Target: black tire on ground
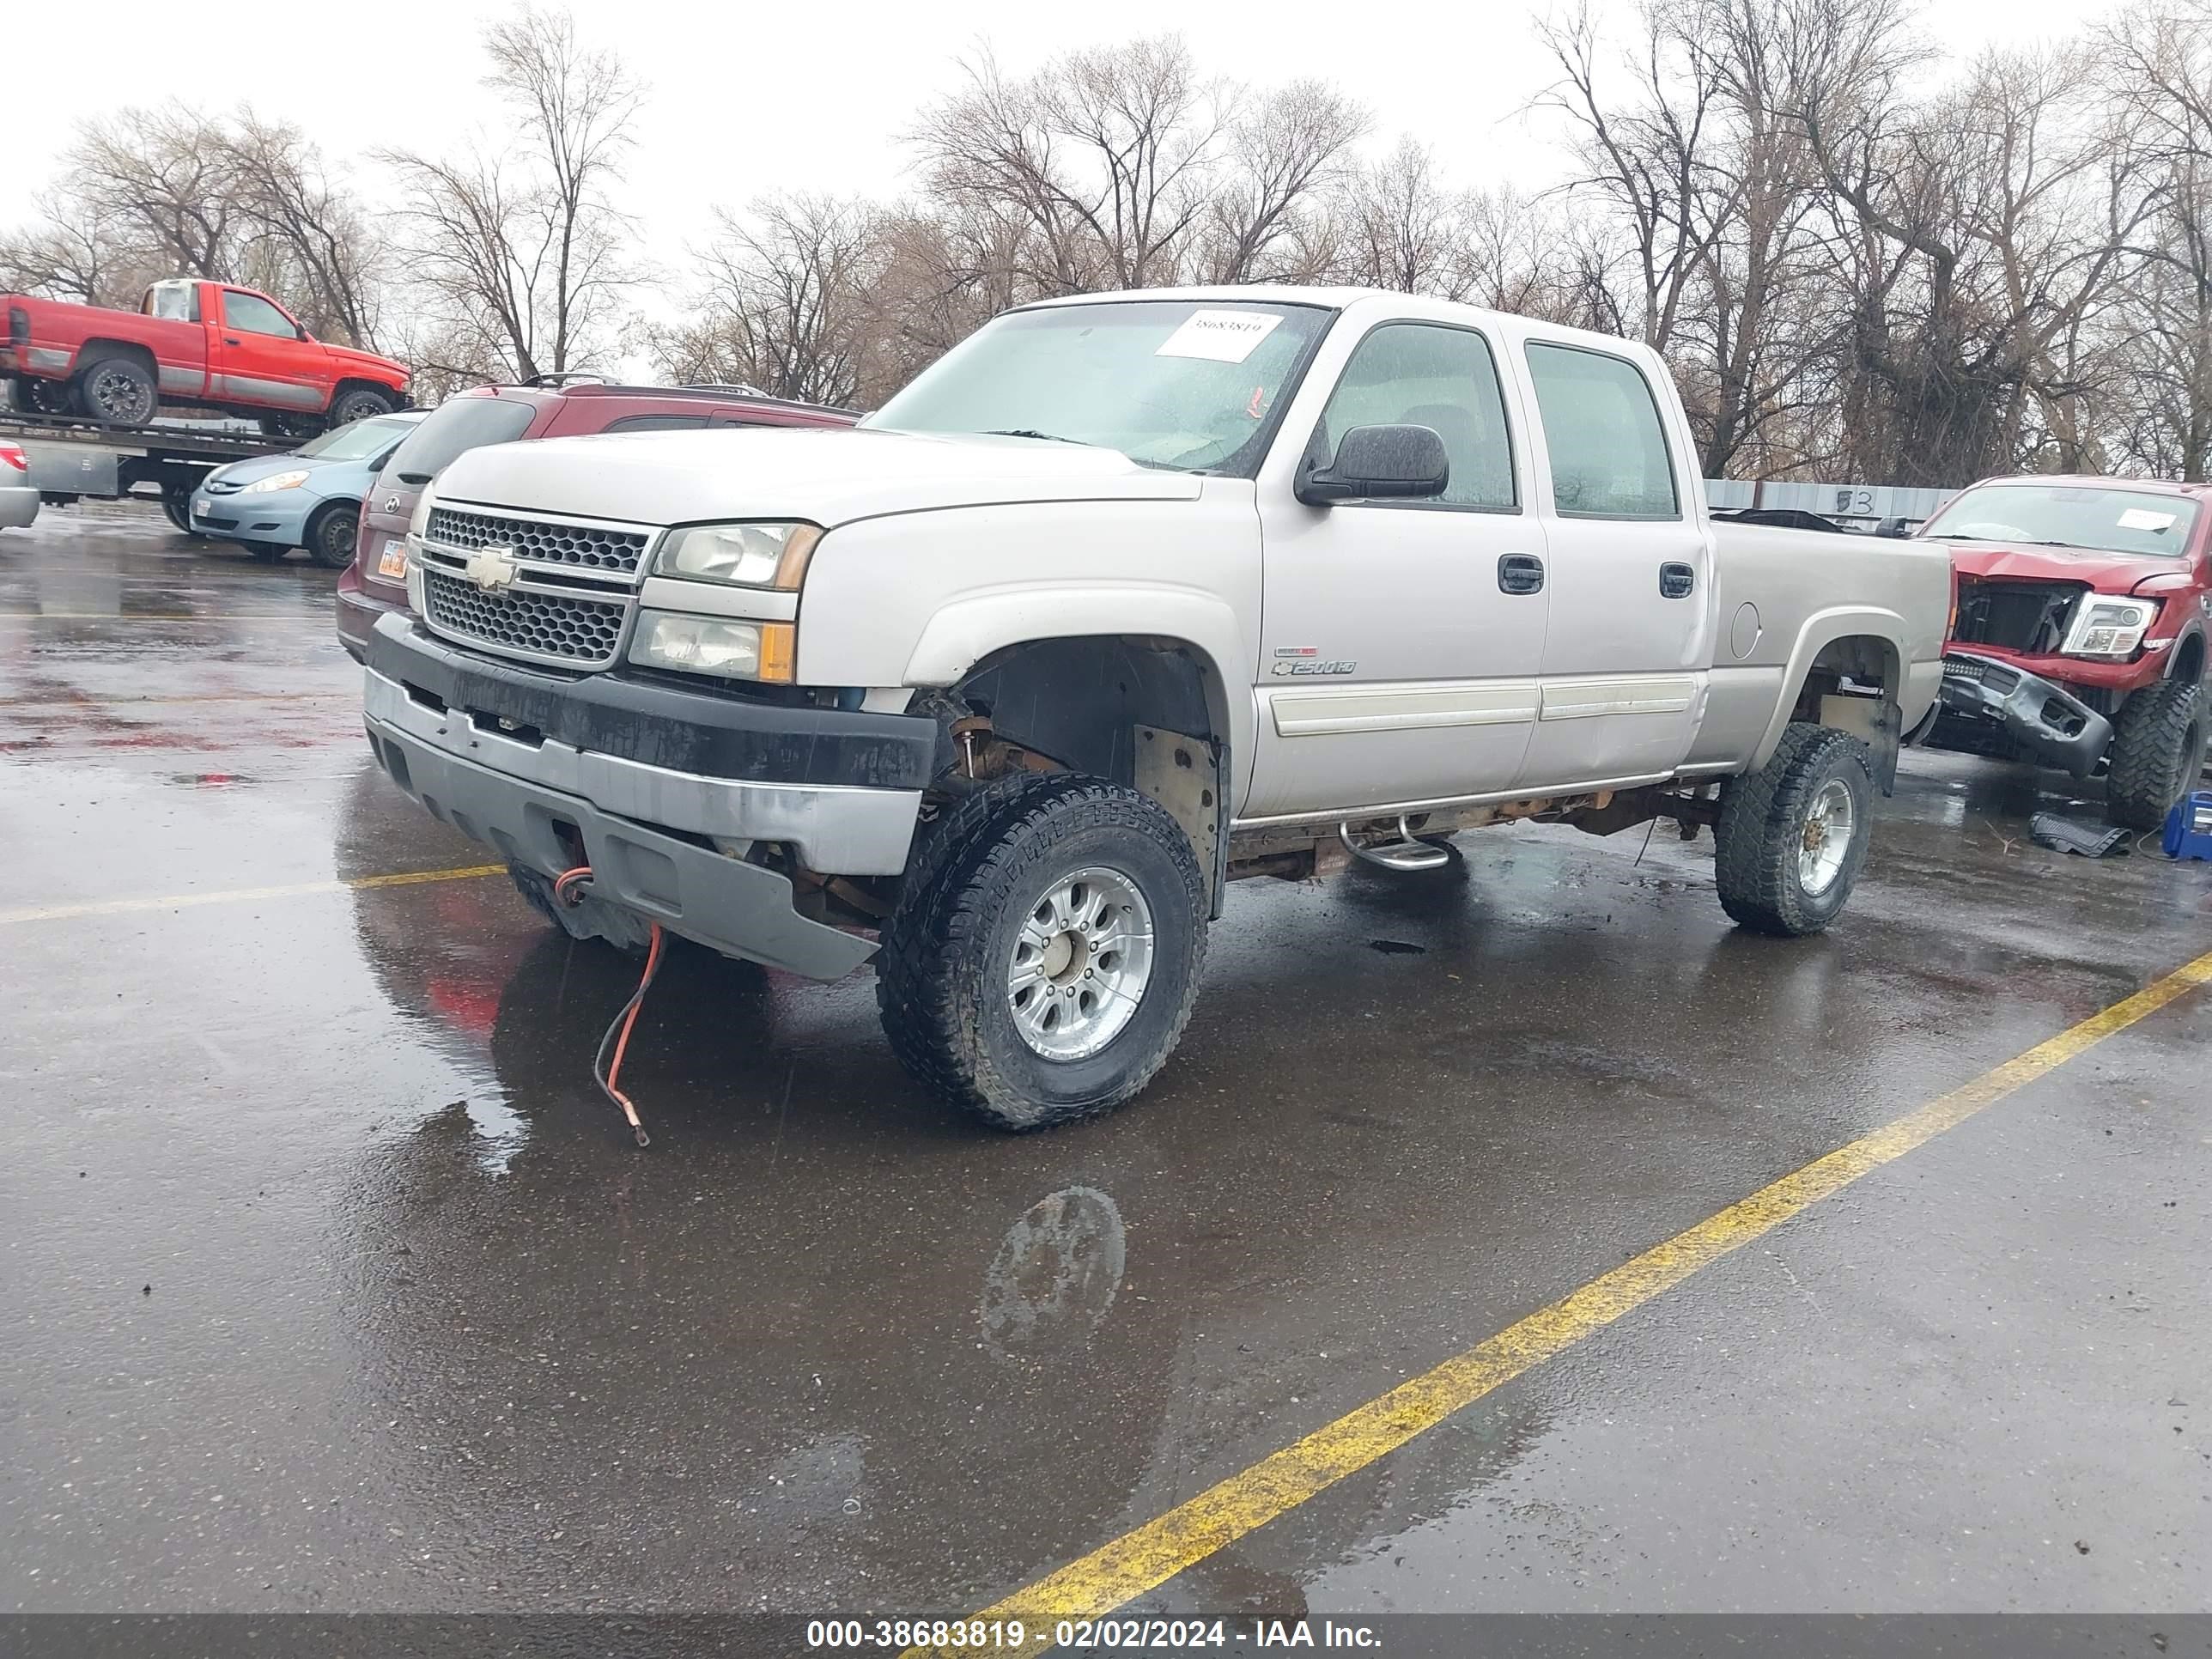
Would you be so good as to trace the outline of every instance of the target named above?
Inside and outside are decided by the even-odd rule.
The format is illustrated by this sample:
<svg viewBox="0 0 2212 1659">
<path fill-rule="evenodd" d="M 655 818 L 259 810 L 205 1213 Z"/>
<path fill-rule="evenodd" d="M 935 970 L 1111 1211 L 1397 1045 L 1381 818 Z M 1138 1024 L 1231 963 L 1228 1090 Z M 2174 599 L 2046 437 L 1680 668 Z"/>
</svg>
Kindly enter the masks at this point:
<svg viewBox="0 0 2212 1659">
<path fill-rule="evenodd" d="M 81 367 L 71 383 L 72 398 L 77 412 L 104 422 L 124 425 L 143 424 L 152 420 L 158 408 L 158 394 L 153 370 L 137 357 L 119 355 L 98 358 Z"/>
<path fill-rule="evenodd" d="M 234 543 L 256 562 L 270 564 L 281 564 L 285 561 L 289 550 L 276 544 L 262 542 L 246 543 Z"/>
<path fill-rule="evenodd" d="M 1105 1111 L 1135 1096 L 1160 1069 L 1179 1039 L 1194 1000 L 1206 946 L 1205 879 L 1188 837 L 1167 811 L 1135 790 L 1084 775 L 1060 774 L 1005 779 L 955 802 L 918 844 L 897 908 L 883 929 L 877 991 L 881 1022 L 896 1054 L 921 1080 L 996 1128 L 1030 1131 Z M 1137 988 L 1134 1009 L 1094 1052 L 1060 1058 L 1039 1051 L 1018 1028 L 1008 980 L 1024 929 L 1063 889 L 1084 898 L 1086 870 L 1126 884 L 1151 911 L 1150 972 Z M 1088 987 L 1087 962 L 1106 975 L 1124 970 L 1111 946 L 1087 947 L 1061 982 L 1040 979 L 1024 995 L 1048 994 L 1055 984 L 1082 1021 L 1105 1002 Z M 1115 908 L 1107 905 L 1091 925 L 1108 939 L 1115 932 Z"/>
<path fill-rule="evenodd" d="M 189 520 L 190 492 L 165 491 L 162 497 L 162 510 L 174 528 L 181 533 L 194 539 L 206 539 L 204 533 L 192 529 Z"/>
<path fill-rule="evenodd" d="M 1834 729 L 1803 722 L 1790 724 L 1771 761 L 1758 772 L 1731 781 L 1724 791 L 1716 835 L 1717 878 L 1722 905 L 1732 920 L 1749 930 L 1783 937 L 1819 933 L 1841 911 L 1864 860 L 1871 824 L 1874 792 L 1867 749 L 1858 739 Z"/>
<path fill-rule="evenodd" d="M 338 501 L 327 504 L 318 511 L 307 527 L 305 546 L 316 564 L 328 569 L 343 569 L 353 559 L 359 526 L 359 503 Z"/>
<path fill-rule="evenodd" d="M 333 428 L 391 412 L 397 407 L 397 400 L 388 392 L 372 387 L 353 386 L 339 393 L 330 408 L 327 424 Z"/>
<path fill-rule="evenodd" d="M 2134 692 L 2122 706 L 2115 720 L 2106 781 L 2106 816 L 2112 824 L 2142 831 L 2160 828 L 2174 803 L 2193 787 L 2205 752 L 2207 725 L 2203 690 L 2198 682 L 2168 679 Z"/>
</svg>

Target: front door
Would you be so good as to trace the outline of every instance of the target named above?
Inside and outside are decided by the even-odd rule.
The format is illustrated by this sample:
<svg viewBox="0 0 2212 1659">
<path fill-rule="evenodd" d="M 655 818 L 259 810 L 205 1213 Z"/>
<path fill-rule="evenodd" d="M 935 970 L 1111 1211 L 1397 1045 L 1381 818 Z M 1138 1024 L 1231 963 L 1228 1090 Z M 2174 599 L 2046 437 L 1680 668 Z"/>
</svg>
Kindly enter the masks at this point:
<svg viewBox="0 0 2212 1659">
<path fill-rule="evenodd" d="M 210 397 L 282 410 L 318 414 L 328 406 L 333 381 L 329 355 L 277 307 L 259 295 L 228 288 L 220 290 L 223 314 L 212 337 L 214 348 L 210 354 Z"/>
<path fill-rule="evenodd" d="M 1645 369 L 1626 356 L 1533 337 L 1523 349 L 1542 437 L 1550 501 L 1543 515 L 1550 552 L 1547 577 L 1554 621 L 1543 642 L 1541 705 L 1522 779 L 1532 789 L 1647 777 L 1671 772 L 1688 754 L 1699 717 L 1711 653 L 1713 592 L 1710 537 L 1682 486 L 1689 434 L 1676 423 L 1672 433 Z"/>
<path fill-rule="evenodd" d="M 1389 319 L 1370 329 L 1352 349 L 1311 434 L 1283 433 L 1311 461 L 1326 461 L 1346 431 L 1362 425 L 1424 424 L 1442 436 L 1450 466 L 1444 495 L 1431 501 L 1355 501 L 1315 507 L 1297 501 L 1281 468 L 1271 467 L 1261 483 L 1264 584 L 1254 785 L 1241 817 L 1248 820 L 1328 811 L 1403 807 L 1510 787 L 1521 769 L 1533 724 L 1549 597 L 1541 581 L 1546 548 L 1537 520 L 1525 510 L 1524 471 L 1499 383 L 1492 340 L 1478 330 L 1441 323 Z"/>
</svg>

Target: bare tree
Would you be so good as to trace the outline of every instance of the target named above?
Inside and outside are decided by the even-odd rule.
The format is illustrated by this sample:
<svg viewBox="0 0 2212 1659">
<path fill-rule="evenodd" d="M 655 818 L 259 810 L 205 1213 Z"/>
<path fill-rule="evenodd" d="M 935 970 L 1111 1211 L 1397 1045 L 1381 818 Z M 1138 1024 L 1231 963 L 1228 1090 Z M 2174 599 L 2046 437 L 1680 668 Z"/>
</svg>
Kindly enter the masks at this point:
<svg viewBox="0 0 2212 1659">
<path fill-rule="evenodd" d="M 447 352 L 476 360 L 447 367 L 531 377 L 585 368 L 607 343 L 619 300 L 635 279 L 622 256 L 628 223 L 611 201 L 642 99 L 642 89 L 612 52 L 585 50 L 568 14 L 526 6 L 486 31 L 484 45 L 494 65 L 485 82 L 516 114 L 518 142 L 508 150 L 474 148 L 451 160 L 400 151 L 386 155 L 403 182 L 411 267 L 434 316 L 429 325 Z"/>
<path fill-rule="evenodd" d="M 702 258 L 711 281 L 693 304 L 694 323 L 654 336 L 653 348 L 665 370 L 679 380 L 743 382 L 782 398 L 844 404 L 860 398 L 874 368 L 876 283 L 887 252 L 877 210 L 865 203 L 816 196 L 771 197 L 755 202 L 743 217 L 718 210 L 716 235 Z"/>
<path fill-rule="evenodd" d="M 1314 215 L 1324 210 L 1324 199 L 1352 171 L 1352 150 L 1370 125 L 1365 111 L 1322 82 L 1305 80 L 1245 100 L 1230 118 L 1223 133 L 1221 179 L 1208 193 L 1200 233 L 1198 276 L 1217 283 L 1311 280 L 1317 273 L 1312 261 Z"/>
<path fill-rule="evenodd" d="M 909 137 L 921 155 L 931 193 L 956 210 L 1012 210 L 1030 234 L 1022 262 L 1026 279 L 1048 294 L 1175 281 L 1208 199 L 1206 188 L 1222 143 L 1221 88 L 1201 79 L 1180 39 L 1166 36 L 1066 55 L 1026 80 L 1009 80 L 987 52 L 962 64 L 967 85 L 926 110 Z"/>
<path fill-rule="evenodd" d="M 320 151 L 290 124 L 266 122 L 247 108 L 241 108 L 234 125 L 223 133 L 237 213 L 258 238 L 274 245 L 285 275 L 273 288 L 289 300 L 313 332 L 363 348 L 374 345 L 380 307 L 380 243 L 371 229 L 371 219 L 349 191 L 333 183 L 325 172 Z"/>
</svg>

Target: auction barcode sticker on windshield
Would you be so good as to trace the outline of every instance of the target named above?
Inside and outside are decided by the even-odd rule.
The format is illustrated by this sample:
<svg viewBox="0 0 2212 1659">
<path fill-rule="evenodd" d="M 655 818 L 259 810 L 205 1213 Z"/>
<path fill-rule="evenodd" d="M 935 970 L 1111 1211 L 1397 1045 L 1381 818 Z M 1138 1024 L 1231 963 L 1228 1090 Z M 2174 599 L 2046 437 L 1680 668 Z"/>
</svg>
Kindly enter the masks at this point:
<svg viewBox="0 0 2212 1659">
<path fill-rule="evenodd" d="M 1194 313 L 1156 349 L 1156 356 L 1205 359 L 1241 364 L 1282 319 L 1279 315 L 1243 311 L 1200 309 Z"/>
<path fill-rule="evenodd" d="M 2178 514 L 2140 508 L 2126 508 L 2120 514 L 2118 525 L 2120 529 L 2162 532 L 2174 524 Z"/>
</svg>

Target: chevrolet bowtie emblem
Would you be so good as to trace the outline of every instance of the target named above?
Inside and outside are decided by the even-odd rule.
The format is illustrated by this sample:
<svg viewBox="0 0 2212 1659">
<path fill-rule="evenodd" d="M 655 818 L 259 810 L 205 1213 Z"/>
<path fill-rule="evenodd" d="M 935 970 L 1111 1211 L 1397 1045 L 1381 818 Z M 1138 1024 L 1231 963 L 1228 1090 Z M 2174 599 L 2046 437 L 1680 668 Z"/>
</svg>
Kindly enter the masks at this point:
<svg viewBox="0 0 2212 1659">
<path fill-rule="evenodd" d="M 518 567 L 514 547 L 503 544 L 488 544 L 471 550 L 468 555 L 465 568 L 465 575 L 479 588 L 488 591 L 503 590 L 511 587 L 517 579 Z"/>
</svg>

